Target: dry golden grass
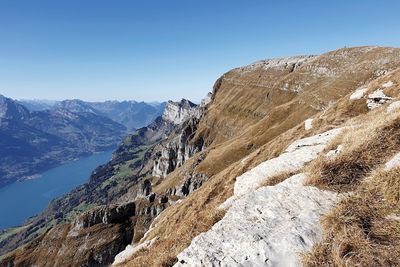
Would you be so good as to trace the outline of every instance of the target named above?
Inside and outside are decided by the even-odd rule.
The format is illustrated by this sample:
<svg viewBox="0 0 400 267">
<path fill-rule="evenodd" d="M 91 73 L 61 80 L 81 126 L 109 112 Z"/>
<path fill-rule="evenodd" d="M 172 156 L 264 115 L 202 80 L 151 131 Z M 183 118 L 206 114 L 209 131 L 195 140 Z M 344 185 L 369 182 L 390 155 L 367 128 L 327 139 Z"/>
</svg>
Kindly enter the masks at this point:
<svg viewBox="0 0 400 267">
<path fill-rule="evenodd" d="M 344 151 L 337 157 L 329 159 L 322 155 L 307 168 L 310 178 L 307 183 L 325 189 L 329 189 L 341 192 L 350 192 L 334 209 L 322 219 L 322 223 L 324 231 L 324 239 L 309 252 L 303 256 L 303 265 L 308 267 L 325 266 L 400 266 L 400 221 L 389 216 L 400 216 L 400 168 L 385 170 L 382 166 L 396 153 L 400 151 L 400 117 L 398 113 L 387 114 L 384 108 L 382 108 L 351 120 L 348 125 L 357 125 L 346 129 L 330 147 L 335 148 L 339 142 L 343 145 Z"/>
<path fill-rule="evenodd" d="M 369 175 L 374 168 L 385 162 L 396 152 L 400 151 L 400 117 L 396 114 L 387 115 L 385 111 L 373 117 L 369 115 L 367 127 L 364 123 L 362 127 L 355 127 L 347 129 L 345 133 L 340 137 L 343 143 L 344 151 L 332 160 L 321 155 L 318 159 L 311 163 L 307 170 L 309 177 L 307 184 L 319 187 L 319 188 L 332 190 L 340 192 L 344 192 L 352 190 L 358 186 L 362 179 Z"/>
<path fill-rule="evenodd" d="M 260 187 L 269 186 L 273 186 L 278 184 L 284 181 L 292 176 L 301 172 L 301 169 L 293 169 L 295 170 L 290 170 L 282 172 L 279 173 L 273 176 L 266 179 L 260 186 Z"/>
<path fill-rule="evenodd" d="M 303 264 L 308 267 L 325 266 L 400 266 L 400 220 L 392 219 L 387 216 L 394 215 L 400 215 L 400 169 L 397 168 L 389 171 L 381 170 L 376 172 L 369 178 L 364 181 L 355 192 L 341 201 L 339 205 L 326 216 L 322 220 L 325 233 L 324 240 L 313 248 L 311 252 L 303 257 Z"/>
</svg>

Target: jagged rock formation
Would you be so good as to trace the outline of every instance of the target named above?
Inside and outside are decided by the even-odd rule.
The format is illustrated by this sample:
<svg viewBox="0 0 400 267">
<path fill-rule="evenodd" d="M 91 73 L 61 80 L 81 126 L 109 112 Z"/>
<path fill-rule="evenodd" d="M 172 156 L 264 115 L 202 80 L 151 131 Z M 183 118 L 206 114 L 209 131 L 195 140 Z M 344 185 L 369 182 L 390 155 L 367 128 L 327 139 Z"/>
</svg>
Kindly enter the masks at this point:
<svg viewBox="0 0 400 267">
<path fill-rule="evenodd" d="M 120 205 L 100 206 L 85 213 L 80 216 L 73 222 L 74 230 L 79 230 L 93 226 L 97 224 L 104 223 L 102 224 L 120 223 L 126 220 L 134 214 L 135 214 L 135 204 L 136 203 L 133 202 Z"/>
<path fill-rule="evenodd" d="M 179 102 L 168 101 L 166 105 L 165 109 L 162 115 L 162 118 L 166 121 L 170 122 L 176 125 L 179 125 L 186 121 L 187 119 L 196 115 L 197 111 L 197 106 L 193 103 L 185 99 L 183 99 Z"/>
<path fill-rule="evenodd" d="M 298 264 L 299 260 L 296 253 L 308 251 L 323 236 L 319 218 L 338 202 L 338 194 L 316 187 L 302 185 L 308 174 L 305 165 L 323 159 L 336 160 L 347 147 L 336 143 L 328 144 L 346 124 L 356 118 L 389 110 L 389 105 L 400 97 L 399 86 L 400 48 L 360 47 L 336 50 L 319 56 L 306 56 L 263 61 L 227 72 L 216 82 L 211 96 L 198 108 L 184 101 L 179 105 L 170 103 L 165 114 L 148 126 L 138 130 L 126 138 L 115 153 L 112 161 L 94 172 L 89 183 L 52 204 L 44 214 L 37 217 L 31 224 L 52 229 L 37 237 L 28 247 L 13 251 L 2 261 L 9 263 L 34 263 L 40 266 L 39 254 L 50 244 L 56 246 L 55 237 L 69 248 L 75 245 L 82 253 L 74 258 L 73 265 L 111 264 L 111 254 L 118 255 L 115 262 L 129 266 L 170 266 L 174 264 L 196 266 L 216 264 L 233 266 L 243 264 Z M 105 211 L 114 207 L 95 209 L 97 205 L 120 205 L 135 202 L 135 210 L 127 220 L 109 224 L 103 222 Z M 79 218 L 81 211 L 77 208 L 83 202 L 91 212 L 88 221 L 101 222 L 78 230 L 78 235 L 58 238 L 59 234 L 74 228 L 71 220 L 64 225 L 58 224 L 68 217 Z M 100 237 L 99 228 L 117 237 L 120 243 L 92 244 L 78 238 L 84 234 Z M 379 89 L 390 99 L 370 111 L 367 104 L 369 95 Z M 49 262 L 67 265 L 60 260 L 71 256 L 64 251 L 49 254 Z M 57 225 L 39 224 L 38 219 L 49 223 L 59 211 L 63 211 Z M 86 258 L 82 255 L 86 251 L 96 251 L 96 255 L 107 252 L 107 256 Z M 17 242 L 19 233 L 9 239 L 8 243 Z M 397 106 L 393 104 L 390 110 L 396 112 Z M 287 258 L 288 262 L 280 262 L 280 258 Z M 243 252 L 241 241 L 246 245 Z"/>
<path fill-rule="evenodd" d="M 192 155 L 205 149 L 205 144 L 203 139 L 199 139 L 194 143 L 191 142 L 196 131 L 199 122 L 199 118 L 195 117 L 191 117 L 185 124 L 183 128 L 177 136 L 172 140 L 163 145 L 163 143 L 158 146 L 159 152 L 155 155 L 153 171 L 152 174 L 155 176 L 164 178 L 170 173 L 178 167 L 182 166 L 185 161 L 189 159 Z"/>
</svg>

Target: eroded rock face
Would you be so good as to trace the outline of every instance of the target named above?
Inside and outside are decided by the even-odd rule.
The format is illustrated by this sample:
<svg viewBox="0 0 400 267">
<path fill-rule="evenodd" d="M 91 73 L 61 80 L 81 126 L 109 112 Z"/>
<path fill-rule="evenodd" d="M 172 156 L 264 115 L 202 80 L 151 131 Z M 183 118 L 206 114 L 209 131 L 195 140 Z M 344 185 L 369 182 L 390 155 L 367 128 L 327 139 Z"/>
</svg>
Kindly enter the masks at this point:
<svg viewBox="0 0 400 267">
<path fill-rule="evenodd" d="M 311 55 L 309 56 L 298 56 L 283 58 L 278 58 L 259 61 L 247 66 L 243 67 L 237 69 L 237 71 L 246 72 L 261 68 L 265 70 L 271 69 L 279 71 L 284 71 L 288 70 L 292 72 L 297 68 L 303 64 L 315 58 L 315 56 Z"/>
<path fill-rule="evenodd" d="M 186 173 L 184 177 L 183 182 L 179 185 L 173 188 L 169 188 L 166 192 L 167 194 L 181 197 L 185 197 L 189 195 L 196 190 L 202 186 L 202 184 L 209 178 L 205 175 L 200 173 Z"/>
<path fill-rule="evenodd" d="M 163 178 L 173 171 L 177 168 L 183 165 L 184 162 L 196 153 L 201 151 L 205 149 L 205 145 L 204 140 L 200 138 L 194 142 L 191 141 L 197 129 L 199 118 L 193 117 L 186 121 L 184 126 L 179 135 L 178 135 L 172 140 L 163 144 L 159 145 L 159 152 L 156 154 L 154 159 L 153 176 L 155 176 Z"/>
<path fill-rule="evenodd" d="M 126 204 L 116 205 L 101 206 L 87 212 L 83 214 L 76 219 L 74 223 L 74 229 L 79 230 L 85 228 L 87 228 L 100 223 L 106 224 L 117 223 L 121 223 L 127 220 L 131 217 L 135 215 L 135 205 L 134 201 Z"/>
<path fill-rule="evenodd" d="M 197 105 L 185 99 L 183 99 L 179 102 L 168 101 L 166 105 L 165 110 L 162 116 L 163 119 L 178 125 L 182 123 L 197 113 Z"/>
</svg>

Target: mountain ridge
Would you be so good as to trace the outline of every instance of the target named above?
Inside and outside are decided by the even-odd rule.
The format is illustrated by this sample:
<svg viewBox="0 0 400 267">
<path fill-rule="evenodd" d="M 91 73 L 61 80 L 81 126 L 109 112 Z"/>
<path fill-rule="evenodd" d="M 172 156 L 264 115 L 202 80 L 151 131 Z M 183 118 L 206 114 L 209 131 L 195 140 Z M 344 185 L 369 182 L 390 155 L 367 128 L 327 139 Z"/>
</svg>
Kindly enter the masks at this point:
<svg viewBox="0 0 400 267">
<path fill-rule="evenodd" d="M 41 111 L 59 108 L 69 109 L 70 111 L 77 112 L 89 112 L 112 119 L 114 121 L 123 125 L 127 128 L 128 132 L 146 126 L 164 110 L 165 102 L 155 102 L 147 103 L 143 101 L 127 100 L 122 101 L 112 100 L 108 100 L 101 102 L 94 102 L 77 99 L 70 99 L 58 101 L 32 100 L 25 99 L 23 100 L 18 100 L 19 103 L 25 106 L 32 111 Z"/>
<path fill-rule="evenodd" d="M 347 260 L 346 253 L 338 255 L 329 247 L 341 237 L 330 235 L 336 231 L 328 231 L 325 237 L 319 220 L 338 200 L 332 197 L 312 214 L 313 221 L 304 220 L 294 199 L 286 203 L 281 197 L 303 192 L 300 198 L 309 200 L 308 192 L 315 196 L 313 203 L 318 203 L 321 194 L 332 195 L 320 190 L 327 186 L 358 187 L 359 180 L 347 181 L 342 172 L 347 163 L 374 171 L 378 163 L 360 155 L 358 144 L 351 132 L 338 133 L 333 139 L 323 139 L 332 132 L 339 132 L 340 128 L 361 129 L 370 121 L 382 121 L 370 125 L 371 138 L 393 136 L 384 133 L 398 131 L 398 113 L 389 110 L 395 110 L 400 94 L 400 48 L 358 47 L 335 50 L 318 56 L 272 60 L 234 69 L 222 75 L 216 82 L 211 96 L 179 125 L 160 117 L 153 123 L 128 136 L 118 148 L 111 162 L 97 169 L 92 175 L 90 182 L 68 196 L 58 200 L 62 205 L 53 205 L 32 224 L 32 228 L 10 236 L 4 244 L 16 242 L 19 246 L 32 231 L 37 234 L 33 241 L 5 256 L 1 264 L 22 265 L 86 265 L 93 266 L 111 264 L 130 266 L 215 265 L 274 263 L 279 257 L 290 256 L 290 262 L 298 263 L 300 259 L 290 251 L 281 250 L 278 254 L 274 248 L 283 248 L 274 240 L 282 240 L 301 253 L 314 248 L 313 259 L 329 262 L 328 254 L 342 263 Z M 300 221 L 307 222 L 309 237 L 302 231 L 295 232 L 290 226 L 292 221 L 296 223 Z M 282 222 L 279 229 L 267 216 L 272 209 Z M 320 183 L 312 187 L 302 182 L 314 169 L 314 182 Z M 66 207 L 75 212 L 70 221 L 65 221 L 65 214 L 56 214 Z M 41 225 L 39 221 L 47 217 L 50 221 L 59 218 L 59 222 Z M 375 157 L 389 158 L 393 156 L 379 150 Z M 288 240 L 279 236 L 269 239 L 274 232 L 289 235 Z M 230 249 L 226 251 L 218 245 L 225 240 Z M 358 248 L 346 242 L 347 247 L 358 253 Z M 300 151 L 314 149 L 304 158 Z M 246 235 L 242 236 L 239 228 L 246 225 Z M 268 232 L 257 231 L 266 227 L 262 222 L 268 222 Z M 337 170 L 338 176 L 328 176 L 330 170 Z M 109 240 L 95 240 L 96 236 L 107 236 Z M 348 153 L 357 153 L 358 157 L 347 158 Z M 352 162 L 353 158 L 365 160 L 369 165 L 364 162 Z M 77 209 L 82 202 L 87 206 L 83 209 Z M 113 216 L 105 215 L 104 210 L 110 211 Z M 380 143 L 366 139 L 375 146 Z M 46 250 L 50 244 L 55 252 Z M 230 226 L 220 231 L 220 225 Z M 89 235 L 93 238 L 85 241 L 84 237 Z M 322 239 L 328 242 L 317 246 Z M 246 249 L 239 249 L 242 241 Z M 333 159 L 341 153 L 338 162 Z M 244 222 L 239 225 L 234 220 Z M 338 148 L 344 142 L 344 148 Z"/>
</svg>

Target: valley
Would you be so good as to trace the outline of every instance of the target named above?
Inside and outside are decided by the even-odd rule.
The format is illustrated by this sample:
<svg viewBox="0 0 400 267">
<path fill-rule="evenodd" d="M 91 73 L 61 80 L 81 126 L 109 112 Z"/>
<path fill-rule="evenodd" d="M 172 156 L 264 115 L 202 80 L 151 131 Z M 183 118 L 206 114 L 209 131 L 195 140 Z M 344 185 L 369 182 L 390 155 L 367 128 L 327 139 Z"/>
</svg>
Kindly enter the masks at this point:
<svg viewBox="0 0 400 267">
<path fill-rule="evenodd" d="M 151 105 L 141 102 L 122 102 L 110 101 L 102 103 L 89 103 L 78 100 L 70 100 L 57 102 L 52 105 L 41 105 L 38 109 L 38 102 L 20 102 L 0 95 L 0 188 L 18 180 L 26 180 L 49 169 L 76 159 L 114 148 L 121 142 L 122 138 L 136 127 L 140 127 L 149 123 L 162 113 L 164 103 Z M 31 111 L 20 103 L 31 103 Z M 32 103 L 36 104 L 36 108 L 32 108 Z M 91 105 L 97 106 L 94 109 Z"/>
</svg>

